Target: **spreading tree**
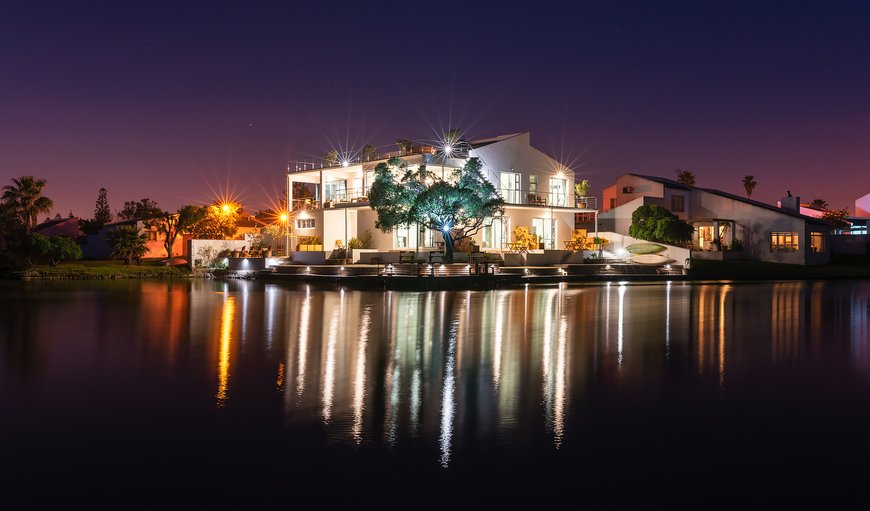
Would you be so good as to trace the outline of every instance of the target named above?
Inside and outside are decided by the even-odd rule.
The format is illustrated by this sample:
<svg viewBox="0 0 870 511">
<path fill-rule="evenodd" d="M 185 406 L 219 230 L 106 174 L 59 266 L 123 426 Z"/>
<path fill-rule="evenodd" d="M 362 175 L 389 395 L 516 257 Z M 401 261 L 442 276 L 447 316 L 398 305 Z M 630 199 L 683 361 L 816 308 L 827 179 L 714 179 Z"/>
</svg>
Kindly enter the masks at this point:
<svg viewBox="0 0 870 511">
<path fill-rule="evenodd" d="M 840 230 L 849 228 L 851 224 L 848 220 L 849 213 L 847 208 L 843 208 L 841 209 L 826 209 L 820 218 L 820 220 L 824 221 L 830 224 L 832 228 Z"/>
<path fill-rule="evenodd" d="M 147 198 L 144 198 L 139 201 L 126 201 L 123 208 L 118 214 L 118 218 L 124 220 L 147 220 L 159 217 L 164 213 L 159 207 L 158 203 Z"/>
<path fill-rule="evenodd" d="M 663 207 L 656 205 L 644 205 L 636 209 L 632 214 L 632 223 L 629 229 L 629 235 L 636 238 L 649 241 L 674 244 L 688 241 L 692 239 L 694 229 L 691 225 L 680 219 Z"/>
<path fill-rule="evenodd" d="M 64 236 L 53 236 L 47 237 L 33 232 L 28 238 L 30 256 L 35 259 L 47 262 L 50 266 L 54 267 L 64 260 L 79 260 L 83 255 L 82 249 L 76 242 L 69 238 Z"/>
<path fill-rule="evenodd" d="M 241 209 L 240 206 L 216 203 L 205 207 L 205 210 L 200 219 L 191 226 L 191 232 L 196 239 L 231 239 L 235 234 L 238 228 L 237 225 L 240 218 Z"/>
<path fill-rule="evenodd" d="M 453 263 L 454 243 L 474 236 L 483 227 L 486 220 L 503 214 L 504 202 L 493 185 L 485 177 L 481 171 L 482 164 L 478 158 L 472 158 L 460 169 L 455 170 L 449 180 L 444 180 L 427 171 L 424 165 L 420 165 L 415 171 L 396 157 L 375 167 L 375 179 L 369 195 L 370 204 L 377 214 L 376 227 L 387 233 L 398 227 L 414 224 L 441 232 L 445 245 L 444 263 Z"/>
<path fill-rule="evenodd" d="M 204 218 L 207 212 L 205 208 L 192 205 L 184 205 L 176 212 L 163 212 L 163 215 L 158 218 L 156 223 L 158 231 L 163 234 L 164 240 L 164 247 L 169 258 L 173 256 L 172 248 L 177 237 L 184 232 L 189 230 L 198 222 Z"/>
</svg>

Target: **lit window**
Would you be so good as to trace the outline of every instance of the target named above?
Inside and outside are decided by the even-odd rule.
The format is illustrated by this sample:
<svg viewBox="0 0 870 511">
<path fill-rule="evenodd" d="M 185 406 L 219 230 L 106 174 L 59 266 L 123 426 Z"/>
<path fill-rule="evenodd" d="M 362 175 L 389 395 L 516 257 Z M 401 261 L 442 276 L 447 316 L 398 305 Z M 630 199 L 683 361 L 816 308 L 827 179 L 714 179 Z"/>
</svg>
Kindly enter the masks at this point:
<svg viewBox="0 0 870 511">
<path fill-rule="evenodd" d="M 500 172 L 500 190 L 502 197 L 507 203 L 514 204 L 520 204 L 520 190 L 521 176 L 519 173 L 505 172 Z"/>
<path fill-rule="evenodd" d="M 297 219 L 296 224 L 298 229 L 311 229 L 315 228 L 315 219 L 311 218 L 306 219 Z"/>
<path fill-rule="evenodd" d="M 684 196 L 680 195 L 675 195 L 671 197 L 671 212 L 684 212 Z"/>
<path fill-rule="evenodd" d="M 810 245 L 812 252 L 817 253 L 824 253 L 824 234 L 821 232 L 810 232 Z"/>
<path fill-rule="evenodd" d="M 771 252 L 794 252 L 798 251 L 799 245 L 798 241 L 799 237 L 797 232 L 771 232 Z"/>
</svg>

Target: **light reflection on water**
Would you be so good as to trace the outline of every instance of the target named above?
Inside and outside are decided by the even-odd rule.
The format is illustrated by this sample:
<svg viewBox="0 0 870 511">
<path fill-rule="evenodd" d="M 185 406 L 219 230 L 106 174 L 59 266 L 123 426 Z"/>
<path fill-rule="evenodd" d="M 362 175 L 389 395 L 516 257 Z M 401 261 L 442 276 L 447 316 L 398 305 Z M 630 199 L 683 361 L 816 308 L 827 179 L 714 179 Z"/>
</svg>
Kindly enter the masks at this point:
<svg viewBox="0 0 870 511">
<path fill-rule="evenodd" d="M 514 448 L 545 436 L 550 449 L 559 450 L 582 441 L 583 422 L 608 411 L 599 403 L 663 402 L 675 391 L 712 400 L 748 396 L 753 392 L 781 392 L 782 386 L 763 387 L 767 378 L 788 380 L 850 373 L 868 379 L 870 369 L 870 282 L 689 283 L 577 285 L 466 292 L 353 291 L 292 287 L 248 281 L 226 282 L 198 281 L 180 284 L 146 282 L 131 284 L 68 283 L 6 286 L 3 294 L 0 381 L 8 391 L 0 396 L 0 404 L 22 399 L 13 390 L 31 388 L 87 409 L 95 393 L 114 391 L 92 384 L 122 377 L 117 367 L 139 368 L 154 382 L 184 377 L 182 384 L 158 398 L 175 403 L 176 421 L 197 413 L 201 400 L 224 415 L 245 409 L 252 431 L 271 423 L 275 409 L 283 427 L 318 425 L 332 444 L 367 446 L 430 446 L 442 468 L 461 463 L 471 446 L 486 443 Z M 119 392 L 140 395 L 155 392 L 146 380 L 130 377 L 117 382 Z M 64 416 L 51 397 L 40 400 L 41 414 Z M 137 409 L 136 401 L 121 402 L 120 408 Z"/>
</svg>

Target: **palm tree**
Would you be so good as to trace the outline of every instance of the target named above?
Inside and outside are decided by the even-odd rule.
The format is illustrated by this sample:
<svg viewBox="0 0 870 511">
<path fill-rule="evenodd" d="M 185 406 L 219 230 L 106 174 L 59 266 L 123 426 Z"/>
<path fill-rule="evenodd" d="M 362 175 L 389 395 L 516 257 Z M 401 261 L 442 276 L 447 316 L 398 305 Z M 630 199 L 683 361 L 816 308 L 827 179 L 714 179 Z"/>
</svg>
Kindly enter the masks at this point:
<svg viewBox="0 0 870 511">
<path fill-rule="evenodd" d="M 402 155 L 409 154 L 413 147 L 413 142 L 409 140 L 405 139 L 396 139 L 396 143 Z"/>
<path fill-rule="evenodd" d="M 140 234 L 138 227 L 135 225 L 120 225 L 108 233 L 107 241 L 113 248 L 112 257 L 123 260 L 125 264 L 129 265 L 134 263 L 138 264 L 140 260 L 148 251 L 146 244 L 147 238 L 145 234 Z"/>
<path fill-rule="evenodd" d="M 361 159 L 364 161 L 370 161 L 377 158 L 377 150 L 375 146 L 371 144 L 367 144 L 362 147 L 361 154 Z"/>
<path fill-rule="evenodd" d="M 743 179 L 743 185 L 746 192 L 748 198 L 751 198 L 752 193 L 757 184 L 757 183 L 752 175 L 745 175 Z"/>
<path fill-rule="evenodd" d="M 692 171 L 681 169 L 674 169 L 677 174 L 677 181 L 682 184 L 690 186 L 695 186 L 695 177 Z"/>
<path fill-rule="evenodd" d="M 36 179 L 32 176 L 24 176 L 12 179 L 13 185 L 4 185 L 2 198 L 3 202 L 7 207 L 9 212 L 17 218 L 28 234 L 37 224 L 37 216 L 41 213 L 49 213 L 54 204 L 50 198 L 42 196 L 42 189 L 48 183 L 43 179 Z"/>
<path fill-rule="evenodd" d="M 828 204 L 824 199 L 815 199 L 809 203 L 810 206 L 817 209 L 823 210 L 827 210 L 829 205 Z"/>
</svg>

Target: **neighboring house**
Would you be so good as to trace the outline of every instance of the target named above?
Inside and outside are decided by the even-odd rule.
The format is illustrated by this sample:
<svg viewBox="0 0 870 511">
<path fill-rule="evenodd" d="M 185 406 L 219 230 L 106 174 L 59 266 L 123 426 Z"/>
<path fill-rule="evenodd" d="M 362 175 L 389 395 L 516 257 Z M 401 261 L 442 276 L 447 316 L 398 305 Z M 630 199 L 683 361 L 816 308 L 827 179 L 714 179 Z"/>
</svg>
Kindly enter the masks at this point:
<svg viewBox="0 0 870 511">
<path fill-rule="evenodd" d="M 122 220 L 105 224 L 96 234 L 88 235 L 82 239 L 81 245 L 84 259 L 108 259 L 113 250 L 107 239 L 109 231 L 120 225 L 136 225 L 140 232 L 146 236 L 146 247 L 149 251 L 143 256 L 147 258 L 167 258 L 175 256 L 186 256 L 187 236 L 178 236 L 173 244 L 172 255 L 167 255 L 164 245 L 163 234 L 158 232 L 156 227 L 146 225 L 142 220 Z"/>
<path fill-rule="evenodd" d="M 693 225 L 695 230 L 692 242 L 693 257 L 714 259 L 737 258 L 804 265 L 823 264 L 830 262 L 829 225 L 815 218 L 799 213 L 800 197 L 785 197 L 781 199 L 781 208 L 721 191 L 690 186 L 668 179 L 629 173 L 618 178 L 616 183 L 603 191 L 606 212 L 599 214 L 599 230 L 628 234 L 632 213 L 641 205 L 656 204 L 669 210 L 681 219 Z"/>
<path fill-rule="evenodd" d="M 249 240 L 253 236 L 261 235 L 264 229 L 268 224 L 258 219 L 252 215 L 245 215 L 241 217 L 237 223 L 237 230 L 233 238 L 236 239 L 242 239 Z"/>
<path fill-rule="evenodd" d="M 79 229 L 79 218 L 71 215 L 64 218 L 57 214 L 54 219 L 45 218 L 45 221 L 39 224 L 35 227 L 33 232 L 46 236 L 65 236 L 77 240 L 84 236 L 84 232 Z"/>
<path fill-rule="evenodd" d="M 521 225 L 542 236 L 545 248 L 563 249 L 563 241 L 570 241 L 575 224 L 575 213 L 597 214 L 597 201 L 592 196 L 583 204 L 575 203 L 574 192 L 575 175 L 572 170 L 531 145 L 529 132 L 525 132 L 468 142 L 465 151 L 447 154 L 433 147 L 416 147 L 407 153 L 390 153 L 368 162 L 342 162 L 338 166 L 289 171 L 287 175 L 288 204 L 292 204 L 294 236 L 320 236 L 325 251 L 333 249 L 340 241 L 345 247 L 349 240 L 368 230 L 373 234 L 374 247 L 380 250 L 436 248 L 441 239 L 440 232 L 411 225 L 386 234 L 375 228 L 376 214 L 368 203 L 368 192 L 373 182 L 375 166 L 396 155 L 413 169 L 422 165 L 443 179 L 449 178 L 454 169 L 461 168 L 470 157 L 480 158 L 483 173 L 494 185 L 506 203 L 503 217 L 488 219 L 488 224 L 474 238 L 483 250 L 504 250 L 513 239 L 512 229 Z M 293 197 L 293 183 L 307 183 L 314 191 L 314 197 L 299 199 Z"/>
<path fill-rule="evenodd" d="M 855 202 L 855 217 L 866 218 L 870 218 L 870 193 L 859 198 Z"/>
</svg>

